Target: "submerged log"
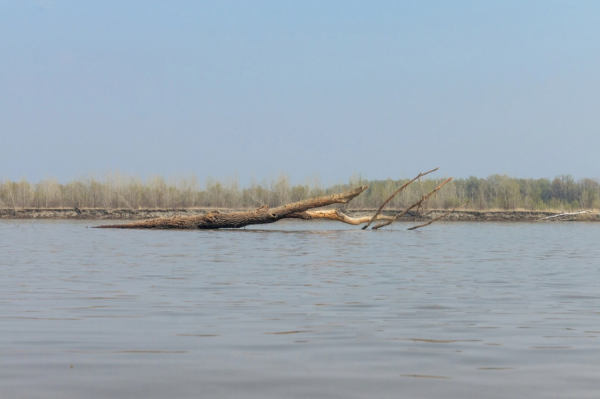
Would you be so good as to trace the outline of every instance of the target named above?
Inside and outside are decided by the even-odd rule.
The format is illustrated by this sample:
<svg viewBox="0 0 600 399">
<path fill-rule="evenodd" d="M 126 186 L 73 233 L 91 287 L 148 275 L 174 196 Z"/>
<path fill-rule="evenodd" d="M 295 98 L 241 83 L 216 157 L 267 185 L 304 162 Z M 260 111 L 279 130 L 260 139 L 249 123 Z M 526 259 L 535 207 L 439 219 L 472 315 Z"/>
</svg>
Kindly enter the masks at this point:
<svg viewBox="0 0 600 399">
<path fill-rule="evenodd" d="M 273 223 L 286 218 L 312 219 L 323 218 L 335 220 L 332 211 L 330 217 L 320 216 L 315 213 L 305 212 L 311 209 L 336 204 L 345 204 L 366 190 L 369 186 L 360 186 L 350 191 L 338 194 L 309 199 L 273 208 L 265 206 L 252 211 L 223 213 L 217 211 L 197 216 L 178 216 L 167 218 L 160 218 L 123 224 L 95 226 L 99 228 L 142 229 L 205 229 L 238 228 L 250 225 Z M 336 214 L 337 218 L 344 219 Z M 345 215 L 348 218 L 353 219 Z"/>
</svg>

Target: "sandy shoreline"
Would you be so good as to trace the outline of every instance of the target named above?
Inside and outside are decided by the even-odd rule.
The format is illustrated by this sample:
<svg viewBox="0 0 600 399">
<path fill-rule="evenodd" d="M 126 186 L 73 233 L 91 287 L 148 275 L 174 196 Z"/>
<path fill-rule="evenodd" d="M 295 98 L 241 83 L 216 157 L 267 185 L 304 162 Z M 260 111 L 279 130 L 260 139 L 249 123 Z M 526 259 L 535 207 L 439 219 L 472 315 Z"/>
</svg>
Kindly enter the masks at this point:
<svg viewBox="0 0 600 399">
<path fill-rule="evenodd" d="M 190 209 L 141 209 L 137 210 L 127 209 L 94 209 L 62 208 L 60 209 L 0 209 L 0 219 L 78 219 L 101 220 L 105 219 L 112 220 L 136 220 L 161 217 L 168 217 L 178 215 L 202 215 L 213 209 L 202 208 Z M 524 222 L 537 221 L 546 217 L 556 215 L 556 212 L 538 211 L 487 211 L 459 210 L 447 216 L 443 220 L 452 221 L 505 221 Z M 402 220 L 429 220 L 443 214 L 446 210 L 428 210 L 417 216 L 413 211 L 403 217 Z M 578 221 L 600 221 L 600 213 L 595 212 L 587 214 L 574 216 L 568 219 Z M 355 216 L 373 214 L 374 210 L 353 210 L 345 211 L 350 215 Z M 390 216 L 401 212 L 394 210 L 387 210 L 383 213 Z M 230 212 L 235 210 L 225 209 L 220 212 Z"/>
</svg>

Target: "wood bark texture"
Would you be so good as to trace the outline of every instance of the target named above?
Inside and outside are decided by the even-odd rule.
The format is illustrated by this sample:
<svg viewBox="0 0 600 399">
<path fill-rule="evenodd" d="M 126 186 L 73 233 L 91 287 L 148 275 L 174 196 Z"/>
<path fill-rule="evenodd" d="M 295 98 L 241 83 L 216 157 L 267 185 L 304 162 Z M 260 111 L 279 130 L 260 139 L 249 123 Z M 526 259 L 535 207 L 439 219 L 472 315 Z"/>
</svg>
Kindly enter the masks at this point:
<svg viewBox="0 0 600 399">
<path fill-rule="evenodd" d="M 366 190 L 369 186 L 361 186 L 349 191 L 342 193 L 309 199 L 273 208 L 265 206 L 252 211 L 223 213 L 217 211 L 197 216 L 178 216 L 167 218 L 160 218 L 123 224 L 95 226 L 99 228 L 142 229 L 205 229 L 238 228 L 250 225 L 273 223 L 285 218 L 315 219 L 320 218 L 335 220 L 334 217 L 345 218 L 341 216 L 333 216 L 333 211 L 330 217 L 320 216 L 306 212 L 310 209 L 336 204 L 345 204 Z M 349 220 L 353 219 L 345 215 Z"/>
</svg>

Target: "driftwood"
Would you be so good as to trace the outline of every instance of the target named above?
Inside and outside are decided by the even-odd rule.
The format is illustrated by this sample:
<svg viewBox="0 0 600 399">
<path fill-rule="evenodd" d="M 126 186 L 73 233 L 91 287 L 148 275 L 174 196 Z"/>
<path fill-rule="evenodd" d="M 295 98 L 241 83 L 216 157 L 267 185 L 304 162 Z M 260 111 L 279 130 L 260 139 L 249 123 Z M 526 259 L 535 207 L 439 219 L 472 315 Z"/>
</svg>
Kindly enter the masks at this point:
<svg viewBox="0 0 600 399">
<path fill-rule="evenodd" d="M 413 182 L 426 175 L 436 171 L 440 168 L 439 167 L 424 173 L 421 173 L 417 176 L 405 184 L 397 190 L 389 197 L 385 200 L 379 208 L 366 225 L 362 227 L 363 230 L 368 228 L 372 222 L 376 219 L 386 205 L 398 194 Z"/>
<path fill-rule="evenodd" d="M 373 215 L 354 217 L 348 215 L 337 209 L 314 210 L 313 209 L 335 204 L 346 204 L 366 190 L 369 186 L 361 186 L 347 192 L 315 198 L 305 200 L 272 208 L 264 206 L 254 210 L 223 213 L 215 211 L 203 215 L 185 216 L 175 216 L 167 218 L 158 218 L 122 224 L 95 226 L 99 228 L 139 229 L 204 229 L 239 228 L 250 225 L 274 223 L 282 219 L 292 219 L 313 220 L 324 219 L 342 222 L 353 225 L 367 224 L 363 229 L 367 228 L 374 220 L 384 221 L 372 228 L 377 229 L 388 225 L 405 215 L 408 211 L 423 204 L 428 198 L 453 179 L 449 178 L 428 194 L 396 216 L 385 216 L 380 213 L 387 203 L 410 184 L 422 177 L 439 169 L 436 168 L 427 172 L 421 173 L 394 192 L 379 208 Z M 439 218 L 423 225 L 414 227 L 415 229 L 432 223 Z"/>
<path fill-rule="evenodd" d="M 549 220 L 561 220 L 560 218 L 571 216 L 575 216 L 583 214 L 591 213 L 591 211 L 589 210 L 585 210 L 583 211 L 567 213 L 563 213 L 546 217 L 538 220 L 538 221 Z"/>
<path fill-rule="evenodd" d="M 324 218 L 333 220 L 344 219 L 344 217 L 333 213 L 327 216 L 319 216 L 319 214 L 305 212 L 310 209 L 322 207 L 334 204 L 345 204 L 366 190 L 369 186 L 361 186 L 350 191 L 338 194 L 309 199 L 273 208 L 265 206 L 252 211 L 241 212 L 221 213 L 217 211 L 197 216 L 178 216 L 167 218 L 160 218 L 124 224 L 95 226 L 99 228 L 142 229 L 205 229 L 238 228 L 250 225 L 272 223 L 285 218 L 313 219 Z M 354 218 L 347 217 L 350 222 Z"/>
<path fill-rule="evenodd" d="M 406 230 L 413 230 L 427 226 L 447 216 L 458 209 L 462 208 L 467 205 L 469 201 L 466 201 L 465 203 L 437 217 L 426 223 L 409 228 Z"/>
<path fill-rule="evenodd" d="M 418 201 L 409 207 L 399 214 L 395 216 L 393 220 L 391 220 L 378 224 L 371 229 L 378 229 L 384 227 L 393 223 L 393 221 L 398 220 L 412 209 L 419 206 L 428 199 L 434 194 L 438 191 L 446 184 L 451 181 L 452 181 L 452 177 L 450 177 L 432 191 L 423 197 Z"/>
</svg>

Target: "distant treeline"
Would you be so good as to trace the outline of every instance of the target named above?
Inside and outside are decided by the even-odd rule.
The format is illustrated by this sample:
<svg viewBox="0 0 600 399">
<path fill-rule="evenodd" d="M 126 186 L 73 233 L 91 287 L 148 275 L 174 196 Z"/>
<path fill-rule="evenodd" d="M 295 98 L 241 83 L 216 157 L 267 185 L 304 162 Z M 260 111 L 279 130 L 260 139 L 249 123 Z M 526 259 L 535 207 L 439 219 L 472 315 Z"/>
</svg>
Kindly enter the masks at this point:
<svg viewBox="0 0 600 399">
<path fill-rule="evenodd" d="M 44 180 L 33 184 L 26 181 L 0 181 L 0 208 L 103 208 L 107 209 L 124 208 L 136 209 L 145 208 L 158 208 L 163 209 L 208 207 L 213 208 L 252 208 L 267 205 L 271 207 L 316 196 L 339 192 L 362 185 L 370 185 L 369 189 L 350 203 L 348 209 L 375 209 L 394 191 L 410 179 L 366 180 L 359 177 L 351 178 L 348 183 L 324 187 L 317 181 L 311 183 L 291 185 L 288 176 L 282 175 L 276 179 L 241 187 L 236 178 L 223 181 L 208 179 L 202 187 L 194 177 L 166 180 L 158 175 L 145 181 L 137 177 L 112 174 L 103 179 L 83 178 L 62 184 L 55 180 Z M 486 178 L 455 179 L 429 200 L 428 209 L 450 209 L 470 199 L 467 209 L 484 210 L 488 209 L 567 210 L 600 208 L 600 182 L 596 179 L 575 179 L 567 175 L 557 177 L 553 179 L 521 179 L 500 175 L 493 175 Z M 389 208 L 402 209 L 413 203 L 445 179 L 423 179 L 412 184 L 389 204 Z"/>
</svg>

